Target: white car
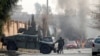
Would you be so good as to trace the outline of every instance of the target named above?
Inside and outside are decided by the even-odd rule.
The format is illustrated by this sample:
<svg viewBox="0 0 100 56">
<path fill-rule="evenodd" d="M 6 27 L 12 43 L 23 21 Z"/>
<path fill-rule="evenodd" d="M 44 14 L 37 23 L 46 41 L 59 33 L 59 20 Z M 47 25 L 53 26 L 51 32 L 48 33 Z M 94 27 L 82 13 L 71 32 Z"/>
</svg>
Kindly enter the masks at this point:
<svg viewBox="0 0 100 56">
<path fill-rule="evenodd" d="M 92 46 L 92 55 L 95 55 L 100 54 L 100 37 L 99 37 L 95 39 Z"/>
</svg>

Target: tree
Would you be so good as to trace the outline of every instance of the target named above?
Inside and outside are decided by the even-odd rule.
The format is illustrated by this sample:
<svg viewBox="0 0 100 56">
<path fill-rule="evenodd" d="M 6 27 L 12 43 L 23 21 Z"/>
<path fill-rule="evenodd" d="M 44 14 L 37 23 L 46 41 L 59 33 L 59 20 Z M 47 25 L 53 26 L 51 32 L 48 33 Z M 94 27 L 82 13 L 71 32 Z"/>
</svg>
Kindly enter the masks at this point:
<svg viewBox="0 0 100 56">
<path fill-rule="evenodd" d="M 96 29 L 100 30 L 100 1 L 97 2 L 99 3 L 95 5 L 96 10 L 92 11 L 93 23 L 92 27 Z"/>
<path fill-rule="evenodd" d="M 11 13 L 9 13 L 16 4 L 16 2 L 19 0 L 0 0 L 0 35 L 4 34 L 3 33 L 3 30 L 2 30 L 5 23 L 9 20 L 10 14 Z"/>
<path fill-rule="evenodd" d="M 93 21 L 94 19 L 93 23 L 94 22 L 93 28 L 100 29 L 100 12 L 98 13 L 94 13 L 94 16 L 95 14 Z"/>
</svg>

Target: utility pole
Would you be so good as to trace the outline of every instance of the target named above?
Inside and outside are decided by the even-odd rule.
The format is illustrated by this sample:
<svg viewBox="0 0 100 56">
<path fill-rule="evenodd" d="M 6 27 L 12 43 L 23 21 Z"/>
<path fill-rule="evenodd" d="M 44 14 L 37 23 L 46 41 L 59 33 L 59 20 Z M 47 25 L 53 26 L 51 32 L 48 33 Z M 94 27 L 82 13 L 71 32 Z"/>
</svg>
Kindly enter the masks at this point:
<svg viewBox="0 0 100 56">
<path fill-rule="evenodd" d="M 48 15 L 48 0 L 47 1 L 47 17 Z"/>
<path fill-rule="evenodd" d="M 49 28 L 48 23 L 48 18 L 49 14 L 48 10 L 49 6 L 48 3 L 49 5 L 49 1 L 47 0 L 47 10 L 46 21 L 46 35 L 47 37 L 49 33 L 49 29 L 47 28 Z"/>
<path fill-rule="evenodd" d="M 47 12 L 45 16 L 44 17 L 42 23 L 43 21 L 43 37 L 47 37 L 48 33 L 48 22 L 47 24 L 48 18 L 48 13 L 49 15 L 48 10 L 48 0 L 46 1 L 47 7 L 46 12 Z"/>
</svg>

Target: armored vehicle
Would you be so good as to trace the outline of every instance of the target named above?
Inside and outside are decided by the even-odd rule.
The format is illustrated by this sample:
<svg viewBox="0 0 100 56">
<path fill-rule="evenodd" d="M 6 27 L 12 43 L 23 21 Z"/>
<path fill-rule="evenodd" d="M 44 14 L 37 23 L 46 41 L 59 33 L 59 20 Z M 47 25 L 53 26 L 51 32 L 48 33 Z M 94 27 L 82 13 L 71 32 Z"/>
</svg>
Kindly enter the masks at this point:
<svg viewBox="0 0 100 56">
<path fill-rule="evenodd" d="M 51 51 L 52 51 L 56 52 L 55 45 L 55 39 L 52 37 L 44 37 L 40 42 L 39 40 L 40 44 L 40 53 L 47 54 L 51 53 Z"/>
<path fill-rule="evenodd" d="M 29 35 L 23 34 L 19 34 L 17 35 L 9 36 L 4 38 L 3 41 L 4 39 L 3 44 L 7 46 L 7 50 L 18 50 L 18 48 L 22 48 L 31 49 L 36 49 L 38 45 L 38 36 L 36 35 Z"/>
<path fill-rule="evenodd" d="M 4 39 L 3 44 L 7 46 L 7 50 L 13 50 L 17 51 L 19 47 L 20 48 L 31 49 L 39 49 L 40 51 L 40 53 L 47 54 L 51 53 L 51 51 L 52 51 L 56 52 L 55 45 L 55 41 L 54 37 L 44 37 L 40 40 L 39 41 L 38 35 L 29 35 L 23 34 L 19 34 L 17 35 L 9 36 L 4 38 L 3 41 Z"/>
</svg>

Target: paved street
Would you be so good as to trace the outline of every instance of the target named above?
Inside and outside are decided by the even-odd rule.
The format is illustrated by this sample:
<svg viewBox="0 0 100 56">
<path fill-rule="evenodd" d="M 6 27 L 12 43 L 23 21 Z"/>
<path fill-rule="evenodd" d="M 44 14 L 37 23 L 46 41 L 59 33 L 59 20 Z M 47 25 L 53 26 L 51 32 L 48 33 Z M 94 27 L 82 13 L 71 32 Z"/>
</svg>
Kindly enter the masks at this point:
<svg viewBox="0 0 100 56">
<path fill-rule="evenodd" d="M 38 55 L 40 54 L 34 55 L 30 54 L 32 55 L 24 54 L 22 55 L 18 55 L 21 56 L 93 56 L 90 54 L 50 54 L 44 55 L 45 54 Z"/>
<path fill-rule="evenodd" d="M 64 50 L 64 54 L 60 54 L 54 53 L 53 52 L 50 54 L 44 54 L 46 55 L 39 53 L 36 52 L 35 54 L 32 50 L 30 51 L 26 50 L 28 51 L 25 50 L 21 51 L 22 50 L 15 52 L 12 51 L 8 52 L 9 51 L 4 52 L 6 51 L 0 52 L 0 56 L 92 56 L 91 53 L 92 50 L 90 49 L 67 49 L 69 50 Z"/>
<path fill-rule="evenodd" d="M 33 53 L 32 51 L 30 52 L 24 52 L 20 51 L 14 52 L 6 52 L 8 53 L 2 52 L 0 55 L 1 56 L 92 56 L 91 53 L 91 49 L 71 49 L 67 50 L 64 50 L 64 54 L 55 54 L 57 53 L 45 54 L 46 55 L 38 53 Z"/>
<path fill-rule="evenodd" d="M 59 54 L 53 53 L 45 55 L 43 54 L 22 54 L 18 56 L 92 56 L 91 51 L 91 49 L 70 49 L 68 50 L 64 50 L 64 54 Z"/>
</svg>

